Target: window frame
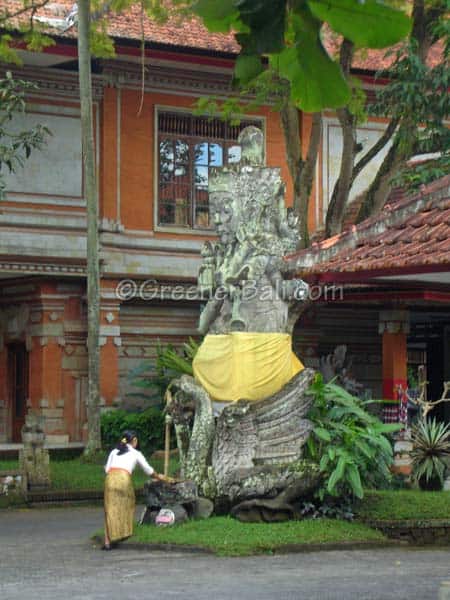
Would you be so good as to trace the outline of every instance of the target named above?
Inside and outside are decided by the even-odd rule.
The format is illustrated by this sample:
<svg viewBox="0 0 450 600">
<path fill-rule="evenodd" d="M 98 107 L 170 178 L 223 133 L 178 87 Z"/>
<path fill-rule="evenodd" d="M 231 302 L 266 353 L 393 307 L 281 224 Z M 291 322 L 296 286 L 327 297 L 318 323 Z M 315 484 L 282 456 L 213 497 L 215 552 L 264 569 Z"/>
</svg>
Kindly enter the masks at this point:
<svg viewBox="0 0 450 600">
<path fill-rule="evenodd" d="M 153 166 L 154 180 L 153 193 L 154 197 L 153 208 L 154 232 L 181 233 L 188 235 L 194 235 L 209 236 L 214 235 L 214 228 L 194 227 L 192 225 L 182 226 L 175 224 L 160 224 L 159 219 L 159 149 L 159 115 L 164 112 L 177 113 L 188 115 L 193 115 L 193 111 L 186 107 L 175 107 L 167 105 L 155 105 L 154 118 L 154 155 Z M 266 150 L 267 146 L 266 133 L 266 118 L 264 115 L 252 114 L 242 114 L 237 117 L 247 120 L 251 120 L 255 121 L 255 125 L 260 127 L 263 133 L 264 139 L 264 167 L 266 164 Z M 199 142 L 215 143 L 213 138 L 203 138 L 199 137 Z M 206 115 L 209 117 L 220 117 L 220 114 Z M 192 198 L 191 203 L 190 210 L 192 210 Z M 185 136 L 189 138 L 194 136 Z"/>
</svg>

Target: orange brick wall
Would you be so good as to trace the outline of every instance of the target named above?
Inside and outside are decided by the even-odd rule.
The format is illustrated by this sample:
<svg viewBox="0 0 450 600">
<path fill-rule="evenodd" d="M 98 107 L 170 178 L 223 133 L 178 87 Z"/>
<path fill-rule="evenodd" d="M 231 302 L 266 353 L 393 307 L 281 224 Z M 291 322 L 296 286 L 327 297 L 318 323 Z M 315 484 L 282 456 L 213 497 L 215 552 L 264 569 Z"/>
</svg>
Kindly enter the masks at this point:
<svg viewBox="0 0 450 600">
<path fill-rule="evenodd" d="M 177 96 L 168 94 L 152 93 L 145 94 L 140 113 L 141 95 L 138 90 L 118 90 L 107 87 L 102 107 L 101 162 L 101 206 L 102 216 L 112 219 L 117 218 L 117 130 L 117 102 L 120 95 L 120 219 L 125 228 L 151 232 L 154 228 L 155 160 L 155 115 L 157 106 L 192 109 L 195 101 L 194 97 Z M 265 119 L 266 135 L 267 166 L 281 167 L 282 178 L 287 184 L 286 205 L 292 205 L 292 184 L 286 162 L 283 137 L 278 114 L 268 108 L 262 108 L 259 114 Z M 171 233 L 157 232 L 156 236 L 173 237 Z"/>
</svg>

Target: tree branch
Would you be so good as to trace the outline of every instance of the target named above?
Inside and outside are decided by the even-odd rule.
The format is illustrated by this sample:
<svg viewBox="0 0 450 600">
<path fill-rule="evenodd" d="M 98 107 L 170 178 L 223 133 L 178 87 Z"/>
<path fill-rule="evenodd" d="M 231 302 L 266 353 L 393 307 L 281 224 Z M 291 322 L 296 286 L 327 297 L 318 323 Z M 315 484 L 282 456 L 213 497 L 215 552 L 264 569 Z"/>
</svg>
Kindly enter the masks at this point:
<svg viewBox="0 0 450 600">
<path fill-rule="evenodd" d="M 327 237 L 340 233 L 342 226 L 345 208 L 352 182 L 352 176 L 356 152 L 356 120 L 354 116 L 347 107 L 337 110 L 337 115 L 342 129 L 343 143 L 341 158 L 341 164 L 339 176 L 336 182 L 327 212 L 326 225 L 326 233 Z M 340 51 L 340 63 L 343 71 L 346 77 L 349 75 L 354 51 L 354 44 L 345 38 Z"/>
<path fill-rule="evenodd" d="M 352 183 L 364 168 L 382 149 L 390 140 L 398 125 L 400 119 L 396 119 L 391 121 L 383 134 L 379 139 L 357 163 L 354 167 L 351 178 Z"/>
<path fill-rule="evenodd" d="M 299 175 L 298 192 L 298 200 L 301 232 L 301 242 L 300 247 L 304 248 L 309 245 L 308 220 L 309 205 L 311 192 L 313 184 L 316 164 L 322 138 L 323 121 L 321 112 L 319 112 L 312 115 L 312 125 L 306 158 L 303 162 L 303 167 Z"/>
<path fill-rule="evenodd" d="M 10 12 L 6 10 L 6 11 L 0 14 L 0 23 L 4 23 L 9 20 L 16 18 L 26 13 L 31 12 L 33 16 L 37 10 L 46 6 L 51 0 L 41 0 L 38 2 L 33 2 L 29 5 L 24 6 L 21 8 L 14 11 Z"/>
</svg>

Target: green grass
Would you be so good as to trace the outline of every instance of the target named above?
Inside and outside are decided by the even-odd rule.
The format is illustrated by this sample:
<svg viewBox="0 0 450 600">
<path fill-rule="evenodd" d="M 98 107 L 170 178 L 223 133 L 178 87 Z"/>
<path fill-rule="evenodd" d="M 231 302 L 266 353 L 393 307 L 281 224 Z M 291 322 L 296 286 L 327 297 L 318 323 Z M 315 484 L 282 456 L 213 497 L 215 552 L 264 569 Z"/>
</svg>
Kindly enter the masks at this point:
<svg viewBox="0 0 450 600">
<path fill-rule="evenodd" d="M 275 552 L 285 547 L 303 544 L 317 544 L 345 542 L 377 542 L 386 540 L 383 534 L 360 523 L 325 519 L 256 524 L 240 522 L 230 517 L 213 517 L 203 520 L 195 520 L 170 527 L 158 527 L 151 525 L 136 525 L 134 535 L 130 541 L 151 544 L 173 544 L 183 546 L 194 546 L 209 550 L 223 556 L 237 556 Z"/>
<path fill-rule="evenodd" d="M 355 508 L 355 513 L 358 518 L 370 520 L 396 520 L 411 519 L 415 520 L 430 519 L 450 519 L 450 492 L 427 492 L 419 490 L 403 490 L 387 491 L 383 490 L 381 491 L 366 491 L 363 500 Z"/>
<path fill-rule="evenodd" d="M 17 459 L 0 459 L 0 470 L 13 470 L 17 469 L 19 464 Z"/>
<path fill-rule="evenodd" d="M 65 460 L 50 460 L 51 484 L 51 489 L 60 490 L 102 490 L 104 482 L 104 465 L 106 461 L 106 455 L 100 456 L 98 461 L 94 463 L 89 462 L 85 462 L 80 458 Z M 133 474 L 133 482 L 136 489 L 140 489 L 149 478 L 138 467 Z M 0 470 L 13 470 L 18 468 L 18 460 L 0 460 Z M 160 473 L 163 469 L 163 465 L 161 460 L 152 460 L 150 464 Z M 171 461 L 170 468 L 170 474 L 174 474 L 178 467 L 177 461 Z"/>
</svg>

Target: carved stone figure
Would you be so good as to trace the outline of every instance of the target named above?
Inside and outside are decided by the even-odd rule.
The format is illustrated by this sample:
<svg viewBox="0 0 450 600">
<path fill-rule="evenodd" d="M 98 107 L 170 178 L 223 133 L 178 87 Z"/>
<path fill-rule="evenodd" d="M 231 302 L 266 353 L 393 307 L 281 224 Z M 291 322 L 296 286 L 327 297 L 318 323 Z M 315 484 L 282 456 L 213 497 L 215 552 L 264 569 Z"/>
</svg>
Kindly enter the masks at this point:
<svg viewBox="0 0 450 600">
<path fill-rule="evenodd" d="M 209 240 L 204 242 L 201 253 L 203 260 L 202 264 L 199 270 L 198 279 L 198 288 L 200 292 L 208 297 L 212 294 L 215 287 L 215 279 L 214 281 L 216 265 L 215 251 L 213 245 Z"/>
<path fill-rule="evenodd" d="M 362 393 L 364 386 L 355 380 L 351 375 L 351 359 L 347 358 L 347 345 L 337 345 L 332 354 L 329 354 L 320 358 L 320 370 L 326 383 L 334 379 L 336 384 L 340 385 L 351 394 L 357 396 Z"/>
<path fill-rule="evenodd" d="M 202 250 L 203 262 L 199 270 L 198 288 L 209 299 L 200 316 L 199 331 L 206 336 L 193 364 L 195 377 L 183 376 L 169 385 L 167 409 L 174 421 L 183 477 L 196 482 L 200 495 L 214 500 L 217 511 L 252 500 L 252 504 L 235 510 L 235 515 L 264 514 L 268 519 L 297 514 L 293 505 L 296 498 L 318 483 L 319 472 L 302 460 L 302 451 L 311 427 L 306 415 L 312 398 L 306 392 L 314 376 L 314 371 L 304 368 L 292 352 L 290 334 L 301 307 L 306 304 L 308 285 L 299 279 L 285 279 L 284 256 L 298 247 L 298 220 L 292 210 L 286 210 L 284 198 L 285 187 L 280 176 L 280 169 L 262 166 L 264 153 L 262 132 L 252 126 L 242 132 L 239 140 L 242 150 L 241 164 L 233 168 L 214 169 L 209 178 L 209 197 L 211 217 L 218 236 L 218 243 L 206 242 Z M 223 409 L 216 420 L 212 408 L 213 401 L 220 401 Z"/>
<path fill-rule="evenodd" d="M 24 484 L 24 488 L 29 490 L 46 488 L 50 486 L 49 451 L 44 448 L 45 434 L 43 425 L 44 421 L 43 417 L 29 413 L 25 416 L 25 423 L 22 429 L 22 434 L 23 448 L 19 453 L 19 462 L 23 476 Z"/>
</svg>

